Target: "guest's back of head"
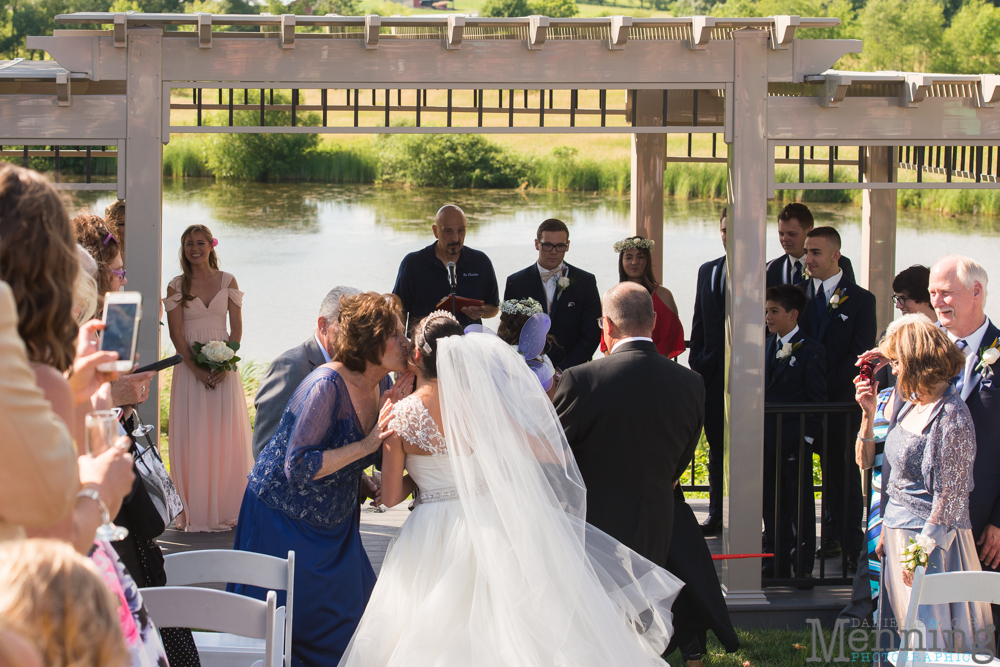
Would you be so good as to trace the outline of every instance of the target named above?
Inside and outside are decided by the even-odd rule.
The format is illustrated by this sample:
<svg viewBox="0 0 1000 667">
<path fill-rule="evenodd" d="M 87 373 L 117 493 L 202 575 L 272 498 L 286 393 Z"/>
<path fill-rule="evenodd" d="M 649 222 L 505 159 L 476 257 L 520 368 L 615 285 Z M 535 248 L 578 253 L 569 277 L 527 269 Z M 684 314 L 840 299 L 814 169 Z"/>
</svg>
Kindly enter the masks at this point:
<svg viewBox="0 0 1000 667">
<path fill-rule="evenodd" d="M 74 241 L 68 216 L 58 193 L 49 182 L 36 172 L 8 164 L 0 165 L 0 278 L 11 286 L 18 311 L 18 331 L 27 348 L 30 361 L 48 364 L 62 371 L 68 370 L 74 359 L 77 327 L 72 315 L 75 285 L 79 268 Z"/>
<path fill-rule="evenodd" d="M 105 223 L 109 229 L 117 238 L 123 252 L 125 244 L 125 213 L 126 209 L 124 200 L 117 199 L 105 208 Z"/>
<path fill-rule="evenodd" d="M 0 625 L 11 628 L 34 641 L 47 667 L 119 667 L 126 664 L 129 657 L 118 616 L 118 603 L 89 560 L 78 554 L 67 544 L 61 541 L 32 539 L 0 544 Z"/>
<path fill-rule="evenodd" d="M 604 315 L 612 320 L 618 332 L 625 336 L 638 336 L 647 337 L 651 335 L 655 320 L 655 313 L 651 296 L 648 290 L 640 284 L 632 282 L 621 282 L 608 290 L 604 297 L 603 306 Z"/>
<path fill-rule="evenodd" d="M 88 210 L 84 210 L 77 214 L 71 222 L 74 230 L 77 242 L 84 247 L 97 264 L 97 272 L 94 278 L 96 282 L 99 297 L 98 312 L 103 311 L 103 305 L 104 295 L 115 290 L 110 266 L 121 253 L 121 246 L 118 239 L 104 219 Z"/>
</svg>

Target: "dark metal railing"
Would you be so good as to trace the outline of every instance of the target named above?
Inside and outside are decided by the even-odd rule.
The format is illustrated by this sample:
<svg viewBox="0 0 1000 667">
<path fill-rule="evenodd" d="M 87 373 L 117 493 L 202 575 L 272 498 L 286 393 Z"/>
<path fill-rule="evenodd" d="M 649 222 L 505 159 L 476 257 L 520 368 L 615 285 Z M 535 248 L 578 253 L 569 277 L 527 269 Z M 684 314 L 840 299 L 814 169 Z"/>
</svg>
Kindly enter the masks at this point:
<svg viewBox="0 0 1000 667">
<path fill-rule="evenodd" d="M 829 437 L 831 418 L 845 420 L 843 451 L 845 473 L 841 497 L 845 505 L 843 516 L 849 516 L 851 463 L 854 459 L 855 434 L 851 426 L 851 419 L 861 411 L 855 402 L 765 404 L 765 415 L 776 415 L 775 444 L 775 494 L 773 543 L 774 547 L 774 571 L 777 576 L 787 564 L 782 549 L 781 494 L 783 451 L 783 415 L 798 415 L 798 459 L 796 536 L 802 535 L 805 520 L 815 522 L 815 515 L 804 516 L 805 494 L 821 493 L 820 516 L 825 517 L 828 506 L 828 481 L 829 453 L 832 444 Z M 819 556 L 818 577 L 808 578 L 803 571 L 804 550 L 797 544 L 793 578 L 775 576 L 764 580 L 764 585 L 801 585 L 805 580 L 814 585 L 850 585 L 854 577 L 848 572 L 848 558 L 859 554 L 851 554 L 848 548 L 850 527 L 844 522 L 839 537 L 841 546 L 841 576 L 827 576 L 825 557 Z M 819 485 L 815 485 L 812 478 L 812 457 L 815 445 L 819 445 L 821 460 L 821 480 Z M 812 445 L 806 441 L 806 428 L 807 420 L 821 418 L 821 431 Z M 822 546 L 827 544 L 826 522 L 821 518 L 817 544 Z M 814 550 L 816 545 L 806 545 Z"/>
</svg>

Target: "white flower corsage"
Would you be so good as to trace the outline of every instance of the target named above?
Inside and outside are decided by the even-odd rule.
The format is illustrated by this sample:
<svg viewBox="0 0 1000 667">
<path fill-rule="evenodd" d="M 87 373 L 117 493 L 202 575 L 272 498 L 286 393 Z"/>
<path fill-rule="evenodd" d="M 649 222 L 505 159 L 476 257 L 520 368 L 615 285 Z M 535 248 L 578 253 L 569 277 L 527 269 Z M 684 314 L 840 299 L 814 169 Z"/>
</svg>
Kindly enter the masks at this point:
<svg viewBox="0 0 1000 667">
<path fill-rule="evenodd" d="M 785 342 L 776 354 L 776 359 L 783 362 L 787 362 L 793 365 L 795 360 L 793 356 L 794 352 L 802 345 L 802 341 L 797 343 Z"/>
<path fill-rule="evenodd" d="M 909 540 L 909 544 L 900 555 L 901 559 L 901 564 L 904 570 L 914 571 L 918 567 L 926 567 L 928 563 L 928 557 L 936 547 L 936 542 L 928 536 L 919 533 L 915 538 L 911 537 Z"/>
<path fill-rule="evenodd" d="M 558 279 L 557 283 L 557 287 L 556 298 L 559 298 L 564 291 L 571 286 L 575 281 L 566 276 L 563 276 Z"/>
<path fill-rule="evenodd" d="M 504 301 L 500 305 L 501 312 L 511 315 L 524 315 L 529 317 L 535 314 L 543 312 L 541 304 L 535 299 L 529 297 L 525 299 L 513 299 Z"/>
<path fill-rule="evenodd" d="M 981 350 L 979 354 L 980 361 L 974 370 L 985 375 L 988 368 L 992 373 L 992 366 L 1000 357 L 1000 338 L 994 340 L 991 345 Z"/>
<path fill-rule="evenodd" d="M 850 297 L 843 294 L 843 288 L 838 288 L 830 298 L 829 301 L 829 310 L 832 311 L 837 309 Z"/>
<path fill-rule="evenodd" d="M 655 241 L 651 239 L 645 239 L 638 237 L 629 237 L 614 244 L 613 248 L 616 253 L 620 254 L 627 250 L 639 248 L 637 249 L 649 250 L 653 248 L 655 244 Z"/>
</svg>

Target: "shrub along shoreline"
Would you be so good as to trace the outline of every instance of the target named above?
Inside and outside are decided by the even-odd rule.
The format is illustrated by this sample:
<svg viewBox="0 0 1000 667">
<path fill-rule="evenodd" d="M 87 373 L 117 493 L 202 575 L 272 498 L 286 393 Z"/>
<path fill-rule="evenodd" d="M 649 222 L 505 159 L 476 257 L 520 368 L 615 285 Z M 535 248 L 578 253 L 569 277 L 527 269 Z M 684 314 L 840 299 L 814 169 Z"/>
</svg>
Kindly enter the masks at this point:
<svg viewBox="0 0 1000 667">
<path fill-rule="evenodd" d="M 599 159 L 581 155 L 576 147 L 560 146 L 542 155 L 522 153 L 481 135 L 377 135 L 368 140 L 345 142 L 321 142 L 317 135 L 186 134 L 173 136 L 164 151 L 164 177 L 204 177 L 239 180 L 320 182 L 354 184 L 401 183 L 417 186 L 460 188 L 527 188 L 560 191 L 578 191 L 624 193 L 630 189 L 630 162 L 626 157 Z M 946 214 L 968 213 L 991 216 L 1000 215 L 1000 190 L 904 190 L 899 193 L 899 208 L 934 210 Z M 684 199 L 724 199 L 726 195 L 726 166 L 719 164 L 671 163 L 664 174 L 664 188 L 667 195 Z M 861 204 L 861 190 L 781 191 L 775 193 L 779 200 L 838 202 Z M 793 168 L 778 167 L 776 175 L 778 181 L 794 179 Z M 850 181 L 852 175 L 838 167 L 838 180 Z M 807 174 L 807 180 L 825 181 L 825 176 Z"/>
</svg>

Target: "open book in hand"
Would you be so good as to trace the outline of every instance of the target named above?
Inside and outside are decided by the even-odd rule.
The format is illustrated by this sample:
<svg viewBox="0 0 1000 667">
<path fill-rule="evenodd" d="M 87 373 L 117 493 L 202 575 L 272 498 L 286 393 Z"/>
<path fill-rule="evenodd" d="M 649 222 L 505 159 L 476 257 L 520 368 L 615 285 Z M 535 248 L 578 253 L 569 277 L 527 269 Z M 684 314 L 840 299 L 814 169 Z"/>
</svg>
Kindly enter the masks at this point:
<svg viewBox="0 0 1000 667">
<path fill-rule="evenodd" d="M 485 301 L 458 296 L 455 296 L 455 310 L 458 312 L 467 307 L 481 307 L 485 305 Z M 436 304 L 435 309 L 450 311 L 452 307 L 451 294 L 443 298 Z"/>
</svg>

